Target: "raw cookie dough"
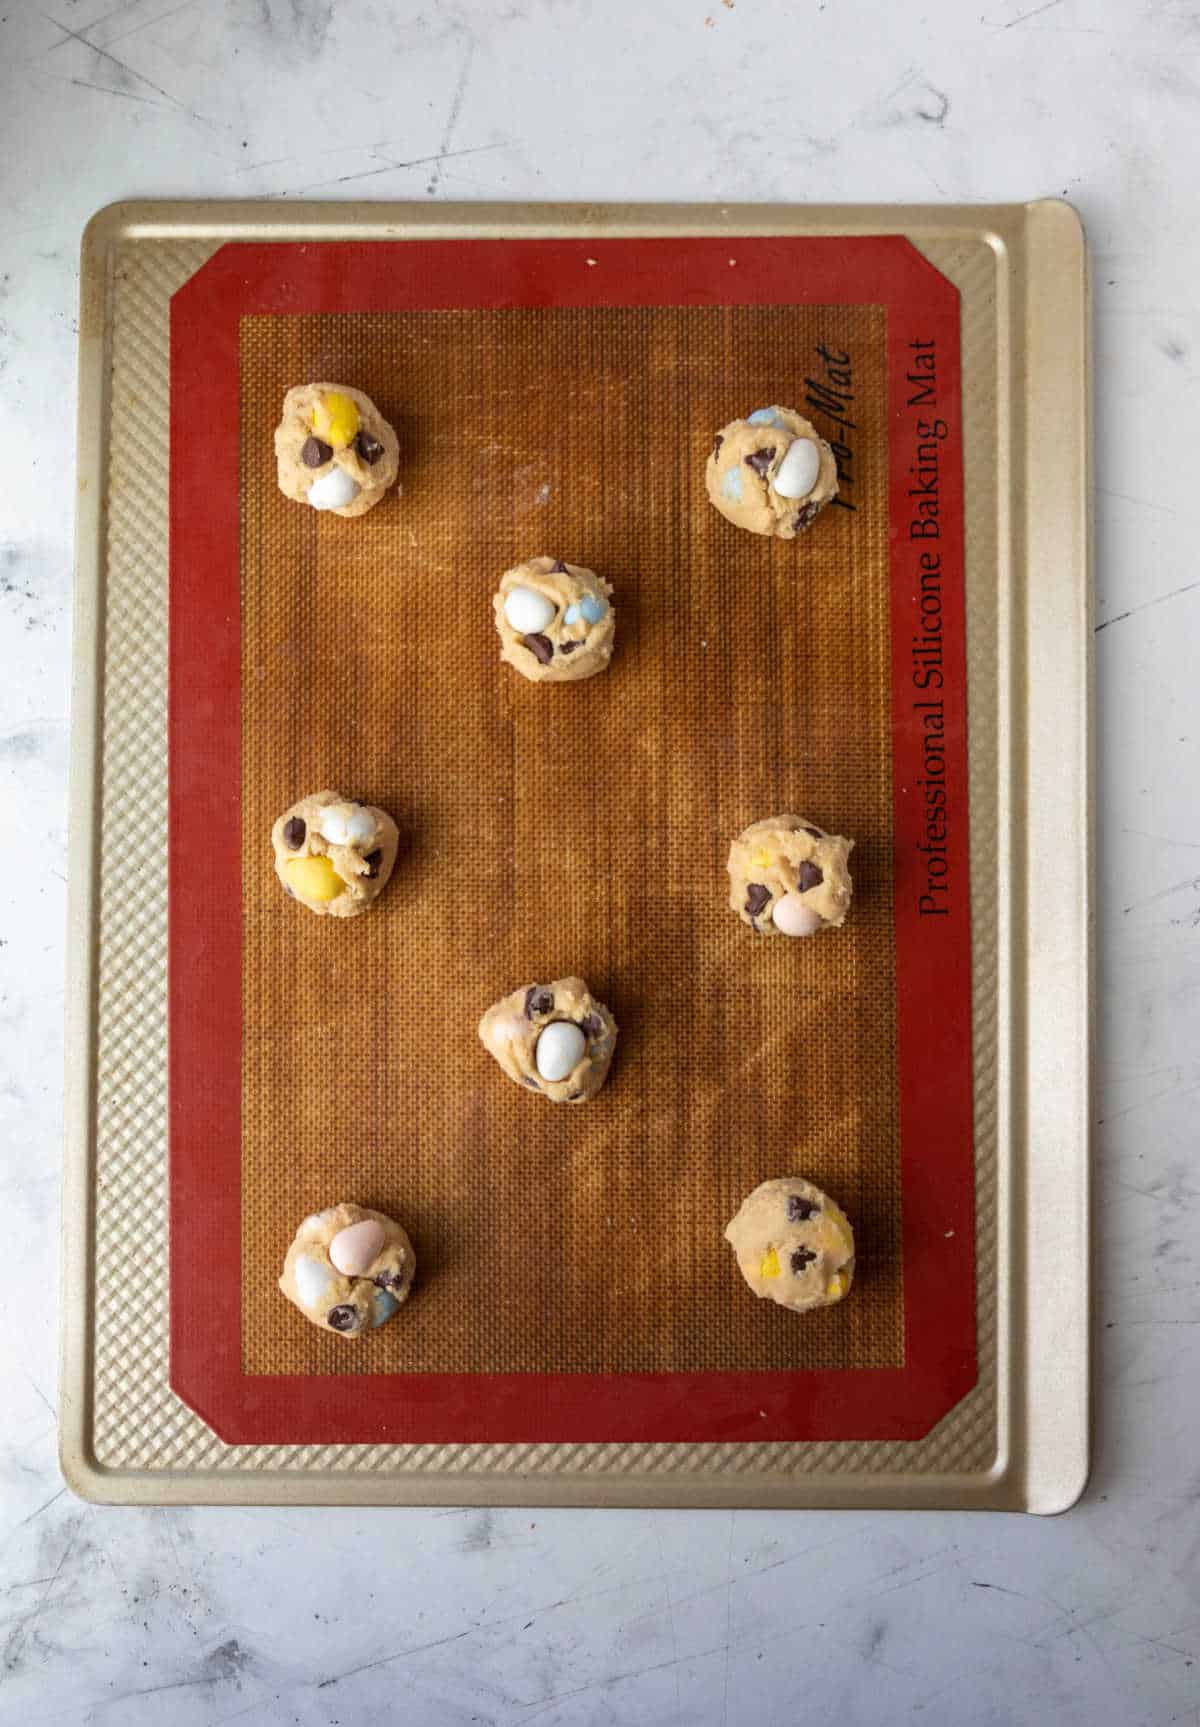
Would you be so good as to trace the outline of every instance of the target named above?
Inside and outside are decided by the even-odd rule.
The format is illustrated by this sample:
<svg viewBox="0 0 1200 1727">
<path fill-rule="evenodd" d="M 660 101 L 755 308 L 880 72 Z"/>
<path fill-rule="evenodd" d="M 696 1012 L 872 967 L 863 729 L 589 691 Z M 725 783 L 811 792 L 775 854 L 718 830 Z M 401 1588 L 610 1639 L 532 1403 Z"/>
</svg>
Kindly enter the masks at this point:
<svg viewBox="0 0 1200 1727">
<path fill-rule="evenodd" d="M 395 821 L 382 809 L 345 799 L 336 791 L 324 790 L 297 801 L 273 824 L 272 841 L 276 873 L 288 894 L 317 914 L 351 918 L 366 910 L 386 885 L 396 860 L 399 836 Z"/>
<path fill-rule="evenodd" d="M 398 441 L 395 433 L 366 394 L 346 385 L 319 383 L 291 388 L 285 397 L 281 421 L 275 432 L 279 487 L 287 497 L 344 517 L 358 517 L 377 504 L 396 481 L 398 469 Z"/>
<path fill-rule="evenodd" d="M 601 1088 L 608 1073 L 618 1033 L 616 1022 L 607 1008 L 593 998 L 583 980 L 571 976 L 549 984 L 533 984 L 516 990 L 487 1010 L 478 1027 L 480 1039 L 510 1078 L 554 1102 L 576 1103 L 590 1098 Z"/>
<path fill-rule="evenodd" d="M 748 418 L 731 421 L 717 434 L 706 467 L 706 486 L 711 503 L 733 524 L 758 534 L 792 538 L 805 529 L 838 491 L 836 461 L 832 449 L 808 420 L 792 409 L 776 406 L 756 410 Z"/>
<path fill-rule="evenodd" d="M 798 1312 L 833 1304 L 843 1299 L 851 1287 L 855 1266 L 853 1231 L 841 1209 L 815 1186 L 798 1176 L 763 1181 L 745 1200 L 723 1234 L 735 1251 L 739 1268 L 753 1293 Z"/>
<path fill-rule="evenodd" d="M 406 1231 L 385 1214 L 344 1202 L 303 1219 L 288 1250 L 279 1284 L 281 1291 L 315 1325 L 350 1337 L 384 1324 L 409 1296 L 415 1271 L 415 1253 Z"/>
<path fill-rule="evenodd" d="M 589 569 L 546 556 L 530 559 L 505 572 L 493 601 L 496 626 L 502 641 L 501 657 L 530 681 L 576 681 L 590 677 L 608 667 L 614 645 L 615 615 L 611 602 L 612 586 Z"/>
<path fill-rule="evenodd" d="M 826 833 L 802 817 L 782 815 L 754 822 L 731 843 L 727 867 L 730 878 L 730 908 L 760 934 L 810 935 L 821 929 L 842 925 L 851 901 L 851 882 L 847 860 L 854 841 Z"/>
</svg>

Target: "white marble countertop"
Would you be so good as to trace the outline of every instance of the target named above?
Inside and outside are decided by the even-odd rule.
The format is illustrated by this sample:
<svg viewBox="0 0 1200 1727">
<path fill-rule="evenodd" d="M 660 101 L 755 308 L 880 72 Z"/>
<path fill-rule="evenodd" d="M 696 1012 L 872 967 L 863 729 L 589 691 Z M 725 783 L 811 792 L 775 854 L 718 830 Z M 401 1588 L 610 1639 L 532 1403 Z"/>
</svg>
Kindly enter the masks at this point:
<svg viewBox="0 0 1200 1727">
<path fill-rule="evenodd" d="M 842 0 L 195 0 L 11 0 L 0 11 L 0 417 L 5 451 L 0 526 L 0 1185 L 12 1213 L 0 1274 L 5 1415 L 0 1424 L 0 1720 L 105 1724 L 430 1723 L 788 1723 L 819 1714 L 858 1726 L 912 1720 L 1094 1727 L 1200 1722 L 1200 1130 L 1200 568 L 1197 141 L 1200 137 L 1200 7 L 1192 0 L 931 0 L 915 7 Z M 130 196 L 777 200 L 1019 199 L 1068 195 L 1088 222 L 1095 268 L 1100 958 L 1097 1318 L 1099 1405 L 1092 1487 L 1068 1517 L 117 1510 L 84 1507 L 60 1486 L 53 1435 L 77 249 L 84 220 L 103 203 Z"/>
</svg>

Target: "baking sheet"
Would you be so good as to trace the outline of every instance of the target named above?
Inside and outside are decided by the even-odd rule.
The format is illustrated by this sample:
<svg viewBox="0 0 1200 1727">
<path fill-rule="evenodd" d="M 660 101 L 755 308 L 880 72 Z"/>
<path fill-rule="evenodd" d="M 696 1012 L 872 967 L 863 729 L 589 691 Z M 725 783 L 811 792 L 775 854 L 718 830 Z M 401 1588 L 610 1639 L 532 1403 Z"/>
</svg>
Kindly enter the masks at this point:
<svg viewBox="0 0 1200 1727">
<path fill-rule="evenodd" d="M 146 442 L 166 433 L 166 314 L 171 295 L 229 238 L 347 238 L 346 210 L 283 213 L 254 209 L 116 210 L 91 231 L 85 286 L 80 650 L 85 721 L 78 735 L 75 915 L 96 987 L 75 993 L 74 1141 L 68 1225 L 83 1231 L 96 1283 L 69 1317 L 64 1372 L 64 1464 L 74 1482 L 100 1497 L 212 1497 L 813 1503 L 989 1503 L 1051 1508 L 1077 1490 L 1085 1450 L 1083 1320 L 1086 1309 L 1083 1114 L 1066 1140 L 1013 1130 L 1012 1098 L 1029 1099 L 1011 1035 L 1051 1003 L 1031 987 L 1018 898 L 994 893 L 998 848 L 1046 845 L 1046 812 L 1014 834 L 1010 814 L 1044 757 L 1011 757 L 1038 704 L 1020 674 L 1030 616 L 1053 602 L 1079 657 L 1059 656 L 1054 667 L 1059 786 L 1078 768 L 1074 815 L 1083 808 L 1086 719 L 1083 288 L 1079 234 L 1061 206 L 979 213 L 671 212 L 438 212 L 370 212 L 379 241 L 497 235 L 748 234 L 909 233 L 962 294 L 964 341 L 975 1012 L 979 1382 L 935 1431 L 917 1442 L 554 1443 L 222 1445 L 168 1390 L 165 1338 L 152 1330 L 133 1360 L 107 1298 L 122 1261 L 122 1200 L 161 1193 L 161 1250 L 165 1256 L 165 1049 L 135 982 L 155 967 L 159 883 L 149 882 L 145 918 L 105 917 L 106 845 L 134 819 L 151 855 L 165 837 L 161 743 L 146 735 L 165 691 L 144 666 L 165 667 L 161 575 L 148 577 L 137 552 L 164 539 L 165 494 L 144 461 Z M 1087 1082 L 1080 1028 L 1086 1003 L 1086 861 L 1076 834 L 1056 836 L 1070 861 L 1058 927 L 1076 965 L 1054 1001 L 1054 1044 L 1037 1046 L 1076 1087 Z M 1027 1228 L 1007 1227 L 1047 1178 L 1060 1197 L 1048 1227 L 1068 1234 L 1054 1378 L 1041 1365 L 1042 1323 L 1023 1301 L 1024 1251 L 1048 1228 L 1045 1206 L 1031 1206 Z M 1056 452 L 1039 443 L 1038 392 L 1026 400 L 1010 370 L 1012 341 L 1043 344 L 1056 394 Z M 1037 484 L 1052 495 L 1035 523 L 1000 494 L 996 483 L 1037 452 Z M 105 727 L 90 731 L 96 649 L 104 652 Z M 92 540 L 88 480 L 109 502 L 109 535 Z M 1056 557 L 1052 580 L 1023 584 L 1052 535 Z M 1013 290 L 1046 269 L 1035 318 Z M 1061 750 L 1063 716 L 1075 719 L 1079 762 Z M 1073 404 L 1074 441 L 1061 438 L 1063 400 Z M 106 797 L 96 802 L 95 746 L 101 747 Z M 94 611 L 101 569 L 107 578 L 104 620 Z M 124 687 L 139 659 L 141 681 Z"/>
</svg>

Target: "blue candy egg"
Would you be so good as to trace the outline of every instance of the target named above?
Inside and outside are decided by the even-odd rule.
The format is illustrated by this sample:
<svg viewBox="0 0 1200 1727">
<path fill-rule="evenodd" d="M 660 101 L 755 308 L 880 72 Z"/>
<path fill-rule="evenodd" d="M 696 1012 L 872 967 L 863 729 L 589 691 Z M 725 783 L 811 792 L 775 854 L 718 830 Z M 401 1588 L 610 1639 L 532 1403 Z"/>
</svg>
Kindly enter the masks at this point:
<svg viewBox="0 0 1200 1727">
<path fill-rule="evenodd" d="M 570 626 L 579 622 L 582 614 L 579 605 L 573 604 L 566 609 L 564 616 L 564 624 Z"/>
<path fill-rule="evenodd" d="M 383 1324 L 397 1311 L 399 1304 L 393 1296 L 386 1290 L 376 1290 L 373 1297 L 373 1302 L 371 1322 L 372 1328 L 376 1328 Z"/>
<path fill-rule="evenodd" d="M 771 425 L 783 429 L 787 429 L 785 422 L 773 407 L 767 407 L 755 411 L 747 417 L 747 423 L 755 425 Z"/>
<path fill-rule="evenodd" d="M 598 623 L 605 615 L 608 609 L 608 603 L 604 598 L 588 594 L 583 599 L 580 604 L 580 609 L 584 618 L 591 624 Z"/>
<path fill-rule="evenodd" d="M 743 496 L 743 478 L 740 467 L 736 466 L 729 469 L 724 476 L 721 488 L 722 495 L 731 501 L 740 502 Z"/>
</svg>

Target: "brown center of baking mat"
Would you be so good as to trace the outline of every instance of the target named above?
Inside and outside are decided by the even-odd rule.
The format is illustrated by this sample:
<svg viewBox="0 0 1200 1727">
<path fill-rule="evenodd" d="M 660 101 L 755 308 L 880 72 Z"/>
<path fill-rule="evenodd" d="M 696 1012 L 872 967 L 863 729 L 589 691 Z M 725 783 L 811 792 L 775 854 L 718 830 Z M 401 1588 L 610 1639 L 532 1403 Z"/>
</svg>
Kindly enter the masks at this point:
<svg viewBox="0 0 1200 1727">
<path fill-rule="evenodd" d="M 892 871 L 886 313 L 879 306 L 522 309 L 246 317 L 241 320 L 242 776 L 242 1362 L 245 1373 L 577 1372 L 885 1367 L 904 1363 Z M 777 543 L 734 529 L 706 501 L 702 471 L 715 429 L 771 401 L 830 406 L 849 380 L 843 499 L 802 538 Z M 345 1198 L 395 1214 L 415 1238 L 419 1275 L 411 1303 L 379 1332 L 352 1344 L 308 1325 L 275 1289 L 283 1255 L 301 1217 Z M 297 506 L 276 489 L 272 434 L 288 386 L 318 380 L 352 383 L 369 393 L 400 434 L 402 493 L 352 522 Z M 802 1320 L 749 1294 L 721 1231 L 758 1181 L 798 1171 L 841 1201 L 856 1227 L 859 1272 L 849 1301 Z M 585 1107 L 553 1107 L 511 1084 L 476 1040 L 480 1012 L 516 985 L 578 972 L 615 1013 L 622 1033 L 608 1085 Z M 591 565 L 614 583 L 618 646 L 609 672 L 577 685 L 534 687 L 500 664 L 490 600 L 505 567 L 540 552 Z M 805 941 L 757 938 L 727 910 L 726 848 L 745 824 L 792 811 L 854 838 L 854 905 L 845 930 Z M 377 907 L 353 922 L 315 918 L 284 897 L 271 869 L 270 824 L 295 797 L 329 786 L 388 808 L 402 825 L 405 847 Z"/>
</svg>

